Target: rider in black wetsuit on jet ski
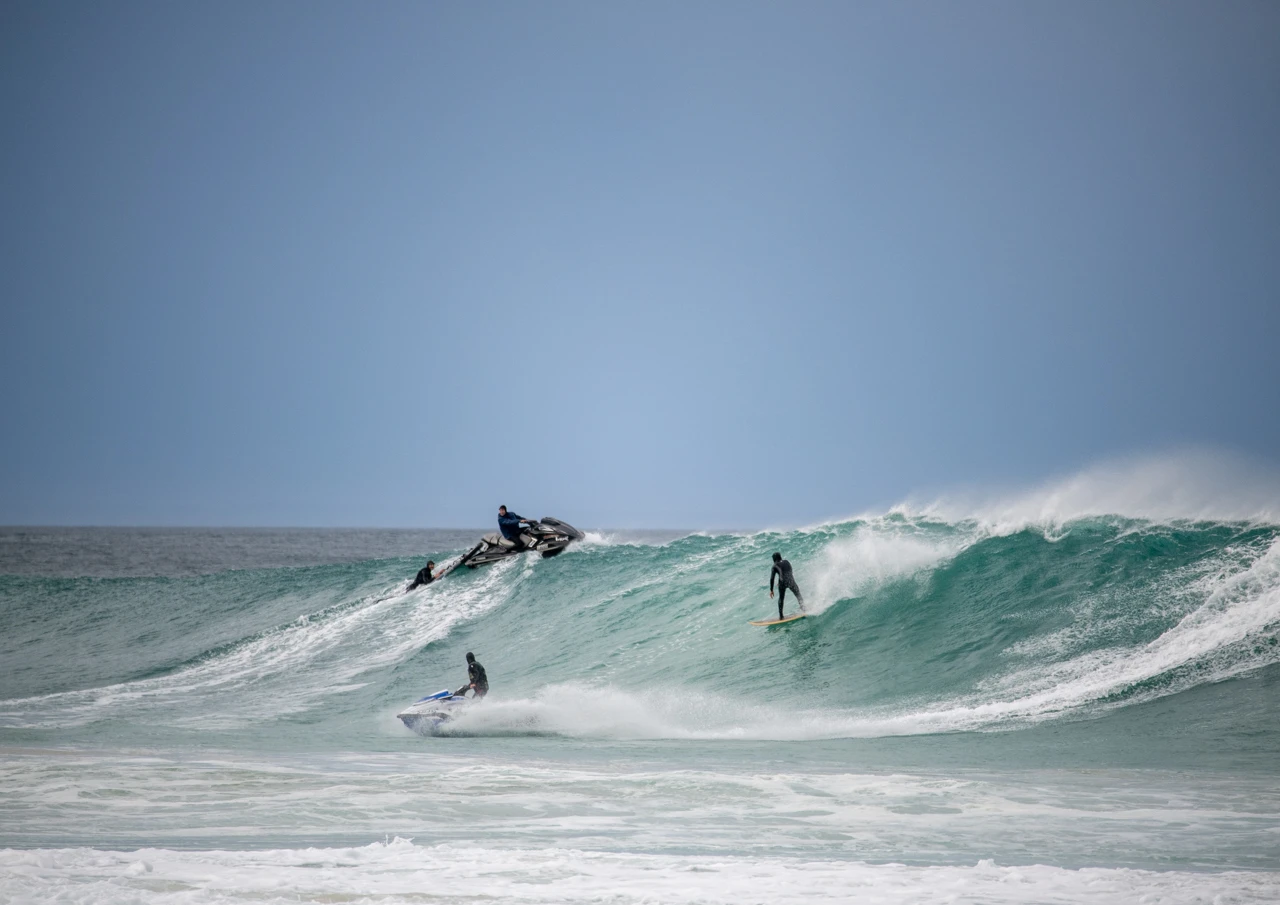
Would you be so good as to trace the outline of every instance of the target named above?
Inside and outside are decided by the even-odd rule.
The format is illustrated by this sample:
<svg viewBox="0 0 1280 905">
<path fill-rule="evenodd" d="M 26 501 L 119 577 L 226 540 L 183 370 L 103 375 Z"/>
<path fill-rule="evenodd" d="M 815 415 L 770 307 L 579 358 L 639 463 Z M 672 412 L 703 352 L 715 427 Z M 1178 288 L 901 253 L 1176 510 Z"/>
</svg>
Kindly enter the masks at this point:
<svg viewBox="0 0 1280 905">
<path fill-rule="evenodd" d="M 464 696 L 468 690 L 474 690 L 474 697 L 478 699 L 483 698 L 489 690 L 489 686 L 486 672 L 484 668 L 475 658 L 473 653 L 469 652 L 465 656 L 468 664 L 468 671 L 469 683 L 456 691 L 454 696 Z"/>
</svg>

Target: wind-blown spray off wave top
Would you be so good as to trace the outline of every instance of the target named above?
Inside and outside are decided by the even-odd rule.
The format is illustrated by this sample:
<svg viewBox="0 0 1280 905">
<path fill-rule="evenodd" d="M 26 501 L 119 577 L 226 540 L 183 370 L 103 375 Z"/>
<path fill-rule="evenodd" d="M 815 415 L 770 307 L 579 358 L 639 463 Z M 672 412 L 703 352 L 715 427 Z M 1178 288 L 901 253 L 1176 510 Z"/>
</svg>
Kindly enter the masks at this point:
<svg viewBox="0 0 1280 905">
<path fill-rule="evenodd" d="M 422 694 L 460 683 L 463 651 L 474 650 L 488 669 L 494 692 L 451 725 L 455 734 L 644 738 L 813 739 L 1018 728 L 1051 720 L 1087 718 L 1248 674 L 1280 661 L 1280 529 L 1259 493 L 1205 517 L 1206 506 L 1190 505 L 1186 516 L 1152 505 L 1163 479 L 1190 500 L 1185 474 L 1163 463 L 1093 481 L 1087 474 L 1016 500 L 960 511 L 956 503 L 909 506 L 800 530 L 709 536 L 694 533 L 655 544 L 597 532 L 553 560 L 526 557 L 475 571 L 459 570 L 437 585 L 403 593 L 417 559 L 377 559 L 346 565 L 217 573 L 196 582 L 0 577 L 0 598 L 13 629 L 0 645 L 6 668 L 0 727 L 30 734 L 239 731 L 268 733 L 283 720 L 306 739 L 402 736 L 394 711 Z M 765 631 L 746 624 L 774 610 L 767 592 L 769 555 L 777 549 L 792 561 L 812 617 L 787 629 Z M 1139 488 L 1140 506 L 1107 497 L 1114 487 Z M 423 550 L 440 561 L 457 550 Z"/>
</svg>

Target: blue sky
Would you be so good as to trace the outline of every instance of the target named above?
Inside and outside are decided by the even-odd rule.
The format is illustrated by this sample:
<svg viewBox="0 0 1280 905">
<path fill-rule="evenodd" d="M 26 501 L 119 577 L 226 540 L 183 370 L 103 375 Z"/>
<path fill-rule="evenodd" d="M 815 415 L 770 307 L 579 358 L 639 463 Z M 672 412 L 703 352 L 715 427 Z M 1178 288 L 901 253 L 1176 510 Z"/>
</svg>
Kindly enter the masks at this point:
<svg viewBox="0 0 1280 905">
<path fill-rule="evenodd" d="M 1028 482 L 1118 455 L 1211 446 L 1277 462 L 1280 452 L 1280 6 L 1269 3 L 1024 4 L 1020 3 L 48 3 L 9 2 L 0 7 L 0 379 L 0 524 L 487 526 L 497 505 L 596 527 L 744 527 L 809 522 L 952 486 Z"/>
</svg>

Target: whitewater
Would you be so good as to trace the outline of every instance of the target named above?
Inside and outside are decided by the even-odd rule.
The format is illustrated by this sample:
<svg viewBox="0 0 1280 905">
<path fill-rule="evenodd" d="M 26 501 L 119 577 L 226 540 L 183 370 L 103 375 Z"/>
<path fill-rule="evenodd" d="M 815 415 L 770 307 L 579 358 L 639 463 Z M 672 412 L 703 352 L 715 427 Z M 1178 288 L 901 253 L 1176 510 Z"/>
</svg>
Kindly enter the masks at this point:
<svg viewBox="0 0 1280 905">
<path fill-rule="evenodd" d="M 519 557 L 404 592 L 422 562 L 459 555 L 481 531 L 0 528 L 0 901 L 124 903 L 1051 902 L 1280 902 L 1280 513 L 1269 477 L 1205 481 L 1194 463 L 1143 463 L 1075 475 L 1032 491 L 919 501 L 797 529 L 715 534 L 597 530 L 556 558 Z M 463 683 L 467 650 L 486 665 L 493 692 L 434 738 L 409 732 L 394 715 L 420 696 Z M 776 550 L 792 561 L 812 617 L 776 630 L 746 624 L 777 611 L 768 594 L 769 555 Z"/>
</svg>

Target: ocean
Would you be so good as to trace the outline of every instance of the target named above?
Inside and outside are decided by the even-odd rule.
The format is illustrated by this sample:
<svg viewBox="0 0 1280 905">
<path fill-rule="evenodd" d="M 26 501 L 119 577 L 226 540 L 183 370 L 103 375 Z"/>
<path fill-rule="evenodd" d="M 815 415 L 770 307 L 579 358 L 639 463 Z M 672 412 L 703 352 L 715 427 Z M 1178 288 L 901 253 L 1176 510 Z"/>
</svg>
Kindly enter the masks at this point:
<svg viewBox="0 0 1280 905">
<path fill-rule="evenodd" d="M 0 901 L 19 903 L 815 903 L 1272 903 L 1280 900 L 1280 526 L 1273 519 L 1098 511 L 992 511 L 905 506 L 797 530 L 716 533 L 597 531 L 551 560 L 526 555 L 403 591 L 428 556 L 443 563 L 486 531 L 0 528 Z M 468 650 L 485 665 L 493 691 L 436 738 L 414 734 L 394 714 L 423 695 L 465 684 Z M 777 612 L 766 586 L 774 550 L 791 560 L 811 617 L 773 630 L 747 625 Z"/>
</svg>

